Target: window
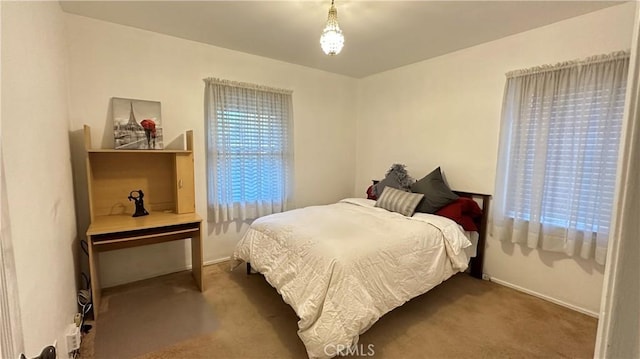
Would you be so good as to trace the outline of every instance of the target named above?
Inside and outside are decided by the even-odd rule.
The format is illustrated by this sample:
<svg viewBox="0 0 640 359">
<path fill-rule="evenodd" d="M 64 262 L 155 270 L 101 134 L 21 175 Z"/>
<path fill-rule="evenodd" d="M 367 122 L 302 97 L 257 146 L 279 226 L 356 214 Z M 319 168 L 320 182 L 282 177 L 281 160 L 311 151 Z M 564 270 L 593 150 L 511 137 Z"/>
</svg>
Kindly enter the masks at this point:
<svg viewBox="0 0 640 359">
<path fill-rule="evenodd" d="M 222 222 L 238 219 L 243 220 L 286 210 L 290 197 L 292 169 L 292 117 L 291 92 L 213 79 L 206 79 L 205 99 L 207 111 L 205 120 L 208 128 L 208 194 L 209 220 L 216 222 Z"/>
<path fill-rule="evenodd" d="M 541 202 L 540 221 L 545 224 L 568 228 L 572 225 L 572 217 L 576 229 L 608 232 L 614 192 L 617 158 L 617 151 L 624 107 L 624 86 L 613 89 L 601 90 L 569 91 L 551 96 L 532 96 L 527 107 L 523 109 L 521 119 L 526 119 L 514 124 L 514 132 L 520 136 L 514 138 L 514 154 L 510 159 L 512 168 L 522 168 L 525 185 L 520 187 L 517 181 L 510 181 L 510 190 L 518 200 L 507 203 L 509 216 L 530 221 L 532 201 L 539 196 Z M 542 192 L 533 194 L 534 169 L 537 158 L 535 148 L 544 142 L 546 154 Z M 612 95 L 615 91 L 613 107 L 609 109 L 606 103 Z M 605 122 L 603 112 L 612 119 Z M 542 109 L 552 107 L 551 111 L 542 113 Z M 576 213 L 571 212 L 572 207 L 576 207 Z M 538 140 L 543 135 L 546 139 Z M 574 206 L 566 205 L 573 202 Z"/>
<path fill-rule="evenodd" d="M 595 257 L 598 262 L 604 263 L 615 189 L 618 151 L 620 140 L 629 57 L 625 52 L 610 55 L 594 57 L 581 62 L 564 63 L 554 67 L 544 67 L 510 73 L 506 84 L 501 131 L 501 138 L 495 198 L 494 223 L 499 226 L 502 239 L 526 243 L 532 248 L 539 247 L 546 250 L 561 251 L 571 255 L 579 251 L 581 256 L 587 258 Z"/>
</svg>

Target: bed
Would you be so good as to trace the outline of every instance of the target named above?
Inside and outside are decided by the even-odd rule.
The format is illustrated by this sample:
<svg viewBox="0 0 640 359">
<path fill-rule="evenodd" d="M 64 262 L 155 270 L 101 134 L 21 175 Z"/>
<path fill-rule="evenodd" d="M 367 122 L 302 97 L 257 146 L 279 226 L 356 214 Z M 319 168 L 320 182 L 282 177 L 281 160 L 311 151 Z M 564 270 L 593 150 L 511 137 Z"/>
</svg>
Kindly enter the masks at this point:
<svg viewBox="0 0 640 359">
<path fill-rule="evenodd" d="M 310 358 L 325 358 L 337 355 L 336 348 L 348 348 L 357 344 L 359 336 L 372 326 L 381 316 L 411 299 L 426 292 L 455 274 L 469 269 L 471 275 L 481 278 L 489 195 L 455 192 L 460 196 L 482 198 L 483 216 L 478 222 L 479 227 L 474 258 L 469 262 L 468 248 L 473 246 L 469 237 L 455 221 L 441 216 L 417 212 L 411 218 L 375 206 L 375 201 L 359 198 L 344 199 L 334 204 L 302 208 L 259 218 L 250 227 L 236 247 L 234 258 L 238 263 L 247 262 L 247 273 L 252 269 L 262 274 L 292 308 L 300 319 L 298 334 L 304 344 Z"/>
</svg>

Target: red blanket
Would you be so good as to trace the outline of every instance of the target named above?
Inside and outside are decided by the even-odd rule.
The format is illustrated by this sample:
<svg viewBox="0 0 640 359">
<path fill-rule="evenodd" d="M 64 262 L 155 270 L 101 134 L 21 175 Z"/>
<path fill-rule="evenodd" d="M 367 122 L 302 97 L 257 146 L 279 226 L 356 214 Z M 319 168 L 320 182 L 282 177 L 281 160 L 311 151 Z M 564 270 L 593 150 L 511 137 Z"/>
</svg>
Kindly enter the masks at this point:
<svg viewBox="0 0 640 359">
<path fill-rule="evenodd" d="M 459 224 L 467 231 L 477 231 L 480 225 L 480 221 L 482 217 L 482 211 L 478 204 L 472 198 L 460 197 L 457 200 L 437 211 L 435 214 L 449 218 Z"/>
</svg>

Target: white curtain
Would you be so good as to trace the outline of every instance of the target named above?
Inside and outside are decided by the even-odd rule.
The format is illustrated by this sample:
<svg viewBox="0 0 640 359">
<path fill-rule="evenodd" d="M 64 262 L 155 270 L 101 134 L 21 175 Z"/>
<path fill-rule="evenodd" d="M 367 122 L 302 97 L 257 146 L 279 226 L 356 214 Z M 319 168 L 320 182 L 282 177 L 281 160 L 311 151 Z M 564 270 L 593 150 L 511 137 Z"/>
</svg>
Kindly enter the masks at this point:
<svg viewBox="0 0 640 359">
<path fill-rule="evenodd" d="M 245 220 L 287 210 L 292 207 L 293 149 L 293 124 L 292 95 L 291 91 L 271 88 L 256 85 L 209 78 L 205 80 L 205 118 L 207 133 L 208 220 L 217 223 L 235 220 Z"/>
<path fill-rule="evenodd" d="M 9 222 L 8 206 L 6 188 L 4 177 L 4 166 L 2 158 L 1 142 L 0 144 L 0 205 L 1 209 L 0 224 L 0 358 L 17 358 L 19 353 L 23 352 L 23 344 L 22 331 L 17 282 Z"/>
<path fill-rule="evenodd" d="M 510 72 L 507 77 L 503 104 L 493 217 L 494 233 L 499 239 L 525 244 L 529 247 L 592 258 L 601 264 L 605 262 L 611 219 L 627 75 L 630 55 L 624 51 L 612 54 L 597 56 L 583 60 Z"/>
</svg>

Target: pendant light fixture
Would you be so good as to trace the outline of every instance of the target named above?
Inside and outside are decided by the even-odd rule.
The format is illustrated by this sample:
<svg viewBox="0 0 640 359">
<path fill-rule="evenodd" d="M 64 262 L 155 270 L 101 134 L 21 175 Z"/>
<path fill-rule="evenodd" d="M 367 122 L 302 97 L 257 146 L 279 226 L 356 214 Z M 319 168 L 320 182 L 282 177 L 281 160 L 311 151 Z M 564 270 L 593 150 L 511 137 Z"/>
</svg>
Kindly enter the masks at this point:
<svg viewBox="0 0 640 359">
<path fill-rule="evenodd" d="M 333 56 L 334 55 L 339 54 L 343 47 L 344 43 L 344 37 L 341 30 L 340 30 L 337 18 L 337 11 L 334 5 L 334 0 L 332 0 L 328 15 L 326 26 L 320 38 L 321 47 L 325 54 Z"/>
</svg>

